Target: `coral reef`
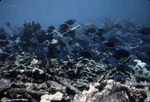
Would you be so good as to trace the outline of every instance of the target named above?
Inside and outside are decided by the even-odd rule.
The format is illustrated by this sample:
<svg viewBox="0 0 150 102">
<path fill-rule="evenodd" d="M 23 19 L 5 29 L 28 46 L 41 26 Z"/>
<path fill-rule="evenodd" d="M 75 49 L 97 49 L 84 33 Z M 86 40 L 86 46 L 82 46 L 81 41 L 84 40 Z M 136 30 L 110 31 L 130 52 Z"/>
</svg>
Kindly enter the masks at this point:
<svg viewBox="0 0 150 102">
<path fill-rule="evenodd" d="M 149 27 L 138 26 L 138 27 L 131 22 L 125 17 L 120 17 L 118 18 L 104 18 L 102 27 L 98 27 L 92 22 L 88 22 L 74 26 L 76 19 L 70 19 L 59 26 L 59 28 L 55 28 L 54 26 L 50 25 L 47 30 L 43 30 L 40 24 L 33 21 L 31 22 L 24 22 L 23 26 L 19 27 L 20 26 L 11 27 L 10 23 L 6 21 L 6 25 L 15 33 L 11 36 L 0 26 L 0 98 L 2 102 L 109 102 L 150 102 L 150 54 L 149 45 L 150 47 L 149 39 Z M 104 35 L 108 35 L 108 38 Z"/>
</svg>

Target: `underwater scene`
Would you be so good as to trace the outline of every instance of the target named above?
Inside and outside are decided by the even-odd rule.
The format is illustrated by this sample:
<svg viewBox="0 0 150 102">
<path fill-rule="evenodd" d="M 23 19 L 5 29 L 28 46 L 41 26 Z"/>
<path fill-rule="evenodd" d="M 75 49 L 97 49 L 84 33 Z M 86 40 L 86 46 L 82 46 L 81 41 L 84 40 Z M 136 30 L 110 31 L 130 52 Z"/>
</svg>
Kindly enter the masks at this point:
<svg viewBox="0 0 150 102">
<path fill-rule="evenodd" d="M 150 102 L 150 0 L 0 0 L 0 101 L 3 102 Z"/>
</svg>

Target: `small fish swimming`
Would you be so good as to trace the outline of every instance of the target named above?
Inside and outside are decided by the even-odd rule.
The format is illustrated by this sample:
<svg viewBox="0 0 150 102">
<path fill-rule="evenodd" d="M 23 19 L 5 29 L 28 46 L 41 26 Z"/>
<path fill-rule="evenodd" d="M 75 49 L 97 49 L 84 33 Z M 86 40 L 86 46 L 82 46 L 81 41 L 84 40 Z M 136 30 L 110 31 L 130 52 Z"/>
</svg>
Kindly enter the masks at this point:
<svg viewBox="0 0 150 102">
<path fill-rule="evenodd" d="M 73 25 L 75 23 L 71 20 L 69 20 L 64 23 L 67 23 L 69 25 Z"/>
<path fill-rule="evenodd" d="M 65 23 L 69 25 L 73 25 L 76 21 L 75 19 L 71 19 L 65 22 Z"/>
<path fill-rule="evenodd" d="M 9 27 L 10 26 L 10 22 L 5 22 L 5 25 Z"/>
</svg>

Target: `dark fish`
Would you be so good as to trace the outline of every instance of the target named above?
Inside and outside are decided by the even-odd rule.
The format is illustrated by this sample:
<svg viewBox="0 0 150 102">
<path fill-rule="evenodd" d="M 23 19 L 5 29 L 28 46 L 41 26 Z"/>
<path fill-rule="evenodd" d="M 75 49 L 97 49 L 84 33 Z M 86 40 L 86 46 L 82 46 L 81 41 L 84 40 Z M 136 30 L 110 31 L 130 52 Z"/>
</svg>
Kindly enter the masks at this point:
<svg viewBox="0 0 150 102">
<path fill-rule="evenodd" d="M 32 25 L 35 25 L 35 23 L 36 22 L 32 21 Z"/>
<path fill-rule="evenodd" d="M 84 51 L 86 52 L 80 52 L 81 56 L 83 56 L 85 58 L 92 58 L 92 55 L 88 52 Z"/>
<path fill-rule="evenodd" d="M 149 52 L 146 53 L 136 52 L 136 56 L 139 57 L 137 58 L 144 62 L 149 63 L 150 63 L 150 57 L 148 55 Z"/>
<path fill-rule="evenodd" d="M 112 75 L 115 77 L 113 79 L 116 81 L 120 82 L 121 80 L 121 76 L 116 74 Z"/>
<path fill-rule="evenodd" d="M 79 52 L 77 50 L 73 50 L 72 53 L 77 54 Z"/>
<path fill-rule="evenodd" d="M 40 29 L 41 27 L 42 26 L 38 23 L 34 24 L 36 25 L 32 25 L 32 32 L 34 32 Z"/>
<path fill-rule="evenodd" d="M 105 39 L 102 35 L 100 38 L 100 40 L 105 41 Z"/>
<path fill-rule="evenodd" d="M 69 25 L 73 25 L 74 23 L 74 21 L 73 20 L 69 20 L 64 23 L 67 23 Z"/>
<path fill-rule="evenodd" d="M 4 35 L 0 35 L 0 39 L 3 40 L 5 40 L 7 37 Z"/>
<path fill-rule="evenodd" d="M 99 36 L 103 35 L 104 31 L 104 30 L 105 29 L 101 28 L 97 30 L 99 31 L 95 34 Z"/>
<path fill-rule="evenodd" d="M 35 51 L 35 55 L 36 54 L 38 59 L 42 59 L 41 60 L 45 58 L 45 55 L 43 51 L 44 50 L 38 49 Z"/>
<path fill-rule="evenodd" d="M 128 51 L 124 49 L 120 49 L 116 51 L 116 54 L 120 56 L 121 57 L 128 57 L 130 55 L 129 51 Z"/>
<path fill-rule="evenodd" d="M 5 31 L 3 27 L 0 27 L 0 31 L 1 33 L 5 33 Z"/>
<path fill-rule="evenodd" d="M 90 28 L 86 31 L 89 33 L 95 33 L 96 31 L 96 29 L 92 27 L 93 28 Z"/>
<path fill-rule="evenodd" d="M 119 24 L 118 23 L 115 27 L 119 29 L 123 27 Z"/>
<path fill-rule="evenodd" d="M 105 31 L 103 30 L 105 29 L 101 28 L 97 30 L 99 31 L 97 32 L 103 33 Z"/>
<path fill-rule="evenodd" d="M 144 35 L 149 35 L 150 33 L 150 27 L 144 27 L 140 29 L 139 32 L 140 33 Z"/>
<path fill-rule="evenodd" d="M 9 43 L 6 39 L 5 41 L 0 40 L 0 46 L 5 46 Z"/>
<path fill-rule="evenodd" d="M 123 72 L 132 72 L 132 70 L 129 66 L 128 68 L 128 65 L 124 64 L 120 65 L 117 67 L 117 70 L 119 70 Z"/>
<path fill-rule="evenodd" d="M 144 42 L 150 42 L 150 35 L 146 35 L 142 36 L 143 43 Z"/>
<path fill-rule="evenodd" d="M 68 27 L 68 25 L 66 24 L 62 24 L 61 23 L 60 28 L 67 29 Z"/>
<path fill-rule="evenodd" d="M 146 52 L 146 56 L 147 54 L 150 58 L 150 50 Z"/>
<path fill-rule="evenodd" d="M 63 47 L 67 45 L 66 44 L 62 42 L 62 43 L 59 44 Z"/>
<path fill-rule="evenodd" d="M 66 32 L 68 28 L 68 25 L 66 24 L 61 24 L 59 30 L 61 32 Z"/>
<path fill-rule="evenodd" d="M 50 32 L 51 32 L 56 28 L 53 26 L 49 26 L 47 31 Z"/>
<path fill-rule="evenodd" d="M 109 47 L 114 47 L 114 43 L 110 42 L 107 42 L 105 45 Z"/>
<path fill-rule="evenodd" d="M 150 45 L 149 43 L 144 43 L 144 42 L 141 44 L 140 45 L 138 48 L 139 48 L 143 51 L 149 51 Z"/>
<path fill-rule="evenodd" d="M 116 51 L 113 56 L 114 57 L 117 59 L 124 58 L 125 57 L 129 57 L 130 54 L 129 51 L 128 51 L 124 49 L 120 49 Z"/>
<path fill-rule="evenodd" d="M 10 22 L 5 22 L 5 25 L 9 27 L 10 26 Z"/>
<path fill-rule="evenodd" d="M 1 53 L 0 56 L 0 61 L 4 61 L 8 58 L 6 57 L 9 57 L 9 55 L 5 53 Z"/>
<path fill-rule="evenodd" d="M 108 42 L 114 43 L 115 44 L 119 42 L 120 41 L 116 38 L 114 37 L 110 37 L 112 38 L 109 38 Z"/>
<path fill-rule="evenodd" d="M 50 30 L 54 30 L 56 28 L 53 26 L 49 26 L 48 29 Z"/>
</svg>

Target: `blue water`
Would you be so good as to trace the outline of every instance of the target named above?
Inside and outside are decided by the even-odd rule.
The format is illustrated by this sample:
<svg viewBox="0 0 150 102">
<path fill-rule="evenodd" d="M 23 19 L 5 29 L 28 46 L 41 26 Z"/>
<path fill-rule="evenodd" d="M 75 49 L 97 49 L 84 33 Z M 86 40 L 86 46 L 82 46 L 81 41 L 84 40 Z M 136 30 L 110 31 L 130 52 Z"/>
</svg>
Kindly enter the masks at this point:
<svg viewBox="0 0 150 102">
<path fill-rule="evenodd" d="M 150 4 L 149 0 L 2 0 L 0 3 L 0 26 L 4 27 L 7 32 L 7 33 L 11 34 L 13 32 L 5 26 L 4 23 L 8 21 L 11 23 L 11 26 L 20 26 L 23 24 L 24 20 L 28 21 L 32 21 L 33 20 L 41 24 L 43 29 L 45 29 L 49 26 L 53 24 L 56 28 L 65 21 L 71 18 L 75 18 L 77 21 L 76 25 L 79 23 L 83 23 L 88 21 L 90 20 L 94 22 L 94 24 L 100 27 L 101 25 L 101 21 L 100 21 L 96 18 L 109 17 L 115 17 L 120 15 L 122 16 L 126 16 L 136 24 L 146 24 L 150 23 Z"/>
</svg>

